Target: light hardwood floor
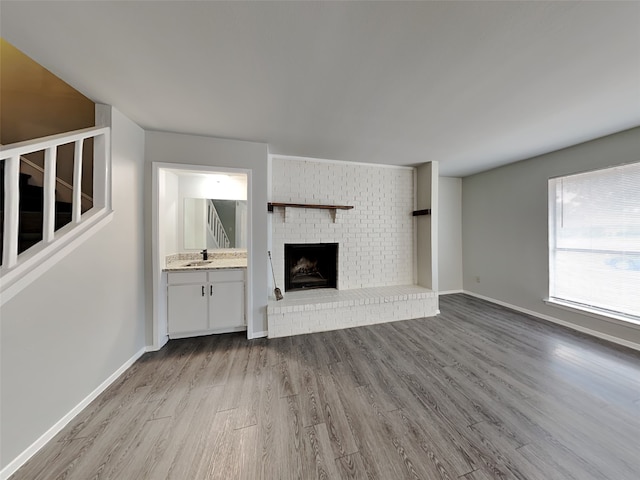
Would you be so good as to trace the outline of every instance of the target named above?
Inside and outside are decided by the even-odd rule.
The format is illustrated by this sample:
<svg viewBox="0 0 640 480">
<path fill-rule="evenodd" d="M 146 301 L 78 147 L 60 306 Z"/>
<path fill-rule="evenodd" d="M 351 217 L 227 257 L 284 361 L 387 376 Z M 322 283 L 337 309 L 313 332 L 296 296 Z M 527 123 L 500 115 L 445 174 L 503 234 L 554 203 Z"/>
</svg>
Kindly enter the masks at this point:
<svg viewBox="0 0 640 480">
<path fill-rule="evenodd" d="M 279 339 L 246 341 L 240 333 L 172 341 L 159 352 L 146 354 L 11 478 L 15 479 L 269 479 L 508 479 L 637 480 L 640 476 L 640 354 L 462 294 L 440 297 L 442 314 L 437 317 Z"/>
</svg>

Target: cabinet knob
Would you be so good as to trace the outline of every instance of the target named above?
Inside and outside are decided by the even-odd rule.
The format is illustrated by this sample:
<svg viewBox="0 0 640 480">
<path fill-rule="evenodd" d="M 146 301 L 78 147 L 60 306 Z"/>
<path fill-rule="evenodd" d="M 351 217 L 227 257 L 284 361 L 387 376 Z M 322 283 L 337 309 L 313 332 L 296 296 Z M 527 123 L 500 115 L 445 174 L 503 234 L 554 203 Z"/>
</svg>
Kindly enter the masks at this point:
<svg viewBox="0 0 640 480">
<path fill-rule="evenodd" d="M 213 292 L 213 287 L 214 286 L 210 285 L 210 296 L 212 296 Z"/>
<path fill-rule="evenodd" d="M 205 287 L 203 284 L 202 289 L 202 296 L 205 296 Z"/>
</svg>

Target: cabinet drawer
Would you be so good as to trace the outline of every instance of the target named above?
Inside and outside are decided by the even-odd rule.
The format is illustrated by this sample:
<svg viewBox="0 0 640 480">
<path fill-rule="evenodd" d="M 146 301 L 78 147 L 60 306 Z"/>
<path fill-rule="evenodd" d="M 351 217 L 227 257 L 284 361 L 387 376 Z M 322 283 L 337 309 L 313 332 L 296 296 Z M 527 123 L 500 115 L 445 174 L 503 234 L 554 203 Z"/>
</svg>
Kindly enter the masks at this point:
<svg viewBox="0 0 640 480">
<path fill-rule="evenodd" d="M 167 280 L 168 285 L 184 284 L 201 283 L 203 284 L 207 282 L 207 273 L 201 271 L 199 272 L 169 272 Z"/>
<path fill-rule="evenodd" d="M 208 282 L 217 282 L 240 281 L 244 281 L 245 275 L 245 269 L 221 269 L 216 271 L 212 271 L 208 273 Z"/>
</svg>

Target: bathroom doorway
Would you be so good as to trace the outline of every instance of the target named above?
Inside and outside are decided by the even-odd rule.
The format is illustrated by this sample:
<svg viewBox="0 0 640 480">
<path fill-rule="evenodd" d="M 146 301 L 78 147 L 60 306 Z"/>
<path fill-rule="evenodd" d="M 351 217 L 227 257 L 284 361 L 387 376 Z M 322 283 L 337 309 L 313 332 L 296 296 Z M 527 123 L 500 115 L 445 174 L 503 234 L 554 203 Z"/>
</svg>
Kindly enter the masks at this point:
<svg viewBox="0 0 640 480">
<path fill-rule="evenodd" d="M 247 262 L 246 282 L 247 290 L 245 310 L 247 317 L 247 336 L 252 339 L 251 302 L 251 215 L 251 170 L 211 166 L 157 163 L 153 162 L 152 215 L 153 221 L 152 253 L 153 257 L 153 297 L 154 301 L 153 328 L 154 347 L 160 349 L 168 339 L 167 328 L 166 281 L 163 272 L 167 258 L 181 254 L 192 254 L 206 250 L 211 253 L 222 252 L 246 252 Z"/>
</svg>

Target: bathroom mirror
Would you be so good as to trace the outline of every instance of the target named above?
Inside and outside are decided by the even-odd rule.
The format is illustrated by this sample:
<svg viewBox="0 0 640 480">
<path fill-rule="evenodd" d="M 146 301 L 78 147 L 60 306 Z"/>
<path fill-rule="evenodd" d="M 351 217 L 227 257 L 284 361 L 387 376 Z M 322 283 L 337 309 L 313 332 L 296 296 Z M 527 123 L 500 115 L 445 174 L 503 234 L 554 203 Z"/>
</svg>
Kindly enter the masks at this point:
<svg viewBox="0 0 640 480">
<path fill-rule="evenodd" d="M 247 200 L 229 200 L 194 198 L 184 198 L 184 249 L 207 249 L 211 250 L 229 248 L 247 249 Z"/>
</svg>

